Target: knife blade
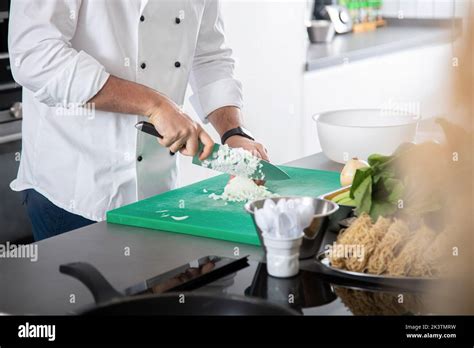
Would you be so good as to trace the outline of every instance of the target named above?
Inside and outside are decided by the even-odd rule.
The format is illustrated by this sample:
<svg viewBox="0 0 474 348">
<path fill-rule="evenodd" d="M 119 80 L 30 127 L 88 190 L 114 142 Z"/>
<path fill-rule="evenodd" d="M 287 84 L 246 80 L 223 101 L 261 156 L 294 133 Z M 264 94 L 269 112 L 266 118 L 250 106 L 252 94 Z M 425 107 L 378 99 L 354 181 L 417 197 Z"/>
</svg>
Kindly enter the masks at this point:
<svg viewBox="0 0 474 348">
<path fill-rule="evenodd" d="M 250 176 L 251 179 L 258 180 L 262 180 L 262 179 L 266 181 L 271 180 L 285 180 L 290 178 L 288 174 L 284 171 L 276 166 L 264 160 L 260 160 L 261 167 L 254 174 Z M 211 166 L 205 165 L 202 163 L 204 162 L 199 159 L 199 155 L 194 156 L 192 163 L 196 165 L 211 169 L 212 169 L 212 160 L 214 156 L 218 152 L 222 145 L 215 143 L 211 154 L 208 158 L 208 161 L 211 161 Z M 202 143 L 198 152 L 201 153 L 202 149 Z M 227 174 L 233 175 L 234 173 L 223 172 Z"/>
<path fill-rule="evenodd" d="M 287 173 L 276 166 L 264 160 L 260 160 L 260 167 L 258 172 L 254 173 L 250 179 L 261 180 L 263 175 L 263 180 L 285 180 L 290 178 Z M 153 124 L 143 121 L 136 124 L 135 127 L 139 130 L 148 134 L 163 139 L 162 135 L 157 131 Z M 195 155 L 193 159 L 192 163 L 196 165 L 208 168 L 210 167 L 206 165 L 203 165 L 203 161 L 199 160 L 199 155 Z M 216 143 L 209 158 L 212 160 L 214 154 L 218 155 L 217 154 L 221 146 Z M 202 150 L 203 146 L 204 145 L 200 144 L 198 154 L 200 154 Z M 171 156 L 175 154 L 170 151 Z M 232 173 L 225 173 L 228 174 L 234 174 Z"/>
</svg>

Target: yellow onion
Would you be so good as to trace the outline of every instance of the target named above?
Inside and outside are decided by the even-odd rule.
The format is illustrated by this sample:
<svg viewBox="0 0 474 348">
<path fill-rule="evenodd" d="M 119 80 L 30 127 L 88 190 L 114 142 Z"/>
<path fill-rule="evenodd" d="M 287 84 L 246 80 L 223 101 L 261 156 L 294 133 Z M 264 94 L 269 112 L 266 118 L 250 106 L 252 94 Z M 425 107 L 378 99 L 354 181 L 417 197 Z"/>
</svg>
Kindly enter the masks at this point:
<svg viewBox="0 0 474 348">
<path fill-rule="evenodd" d="M 364 161 L 357 158 L 354 158 L 348 161 L 347 161 L 344 167 L 341 172 L 340 176 L 340 180 L 341 186 L 348 186 L 352 184 L 356 171 L 361 168 L 368 167 L 368 163 Z"/>
</svg>

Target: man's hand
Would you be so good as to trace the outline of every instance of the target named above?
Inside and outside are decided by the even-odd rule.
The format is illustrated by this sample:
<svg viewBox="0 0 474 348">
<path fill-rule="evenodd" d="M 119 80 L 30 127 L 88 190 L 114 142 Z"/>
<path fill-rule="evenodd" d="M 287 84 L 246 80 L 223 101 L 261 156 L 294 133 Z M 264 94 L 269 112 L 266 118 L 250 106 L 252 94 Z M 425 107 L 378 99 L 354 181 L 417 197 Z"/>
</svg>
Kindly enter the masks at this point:
<svg viewBox="0 0 474 348">
<path fill-rule="evenodd" d="M 157 141 L 174 153 L 179 152 L 186 156 L 193 156 L 197 154 L 199 150 L 199 143 L 203 143 L 203 150 L 199 157 L 201 161 L 205 159 L 212 153 L 214 142 L 212 139 L 199 124 L 195 122 L 187 115 L 171 100 L 165 96 L 161 96 L 158 106 L 153 107 L 148 113 L 150 122 L 154 125 L 157 130 L 164 138 Z"/>
<path fill-rule="evenodd" d="M 241 136 L 236 135 L 229 138 L 226 142 L 226 144 L 233 148 L 242 148 L 249 151 L 254 155 L 264 160 L 269 161 L 268 153 L 265 147 L 261 144 L 255 141 L 246 138 Z"/>
<path fill-rule="evenodd" d="M 242 118 L 240 109 L 230 106 L 223 107 L 215 111 L 208 116 L 208 119 L 217 131 L 221 137 L 226 132 L 231 129 L 242 126 Z M 233 148 L 242 148 L 249 151 L 254 155 L 264 160 L 269 161 L 267 151 L 263 145 L 257 142 L 241 136 L 236 135 L 227 139 L 226 144 Z M 262 185 L 266 182 L 263 180 L 254 180 L 258 185 Z"/>
<path fill-rule="evenodd" d="M 226 132 L 231 129 L 242 126 L 242 118 L 240 110 L 236 107 L 228 106 L 216 110 L 208 116 L 208 119 L 217 131 L 221 137 Z M 268 161 L 269 159 L 267 151 L 263 145 L 259 143 L 241 136 L 236 135 L 229 138 L 226 142 L 230 147 L 237 148 L 243 148 L 249 151 L 258 157 Z"/>
<path fill-rule="evenodd" d="M 211 154 L 214 143 L 210 136 L 204 131 L 200 125 L 195 122 L 187 115 L 171 100 L 165 96 L 150 88 L 130 81 L 124 80 L 114 76 L 110 76 L 107 82 L 98 94 L 89 101 L 96 109 L 113 112 L 136 115 L 141 115 L 149 117 L 150 122 L 153 123 L 158 132 L 164 137 L 158 141 L 163 145 L 167 147 L 174 153 L 180 151 L 183 155 L 190 156 L 196 155 L 198 151 L 200 141 L 204 147 L 199 159 L 203 160 Z"/>
<path fill-rule="evenodd" d="M 242 148 L 249 151 L 254 155 L 264 160 L 269 161 L 267 151 L 262 144 L 240 136 L 231 136 L 226 142 L 226 144 L 233 148 Z M 257 185 L 265 185 L 265 180 L 254 180 Z"/>
</svg>

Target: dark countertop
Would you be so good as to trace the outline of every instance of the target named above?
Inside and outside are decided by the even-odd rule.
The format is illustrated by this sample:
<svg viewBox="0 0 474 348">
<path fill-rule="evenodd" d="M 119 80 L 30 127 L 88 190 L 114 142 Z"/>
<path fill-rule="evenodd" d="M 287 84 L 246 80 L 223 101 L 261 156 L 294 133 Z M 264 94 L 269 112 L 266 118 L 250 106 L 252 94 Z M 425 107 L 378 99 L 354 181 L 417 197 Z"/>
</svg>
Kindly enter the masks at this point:
<svg viewBox="0 0 474 348">
<path fill-rule="evenodd" d="M 93 225 L 45 240 L 38 243 L 38 262 L 32 262 L 28 259 L 0 259 L 0 312 L 19 314 L 60 314 L 75 311 L 93 302 L 93 298 L 87 289 L 76 280 L 60 274 L 58 268 L 60 264 L 78 261 L 86 261 L 96 266 L 117 289 L 122 289 L 193 260 L 206 255 L 216 255 L 234 257 L 234 248 L 238 247 L 241 255 L 250 255 L 250 259 L 258 263 L 263 259 L 263 251 L 260 247 L 181 234 L 156 231 L 101 222 Z M 288 163 L 290 165 L 315 169 L 340 170 L 342 166 L 332 162 L 321 153 Z M 332 309 L 324 308 L 326 312 L 335 314 L 341 311 L 341 305 Z M 69 303 L 70 295 L 75 295 L 75 303 Z M 125 248 L 130 248 L 130 256 L 125 256 Z"/>
<path fill-rule="evenodd" d="M 295 299 L 290 306 L 304 315 L 396 315 L 410 313 L 421 313 L 422 293 L 401 291 L 408 304 L 396 304 L 401 290 L 360 288 L 354 281 L 336 279 L 318 266 L 312 259 L 300 261 L 300 273 L 295 277 L 283 279 L 268 276 L 261 247 L 192 236 L 102 222 L 36 243 L 39 252 L 36 263 L 24 258 L 0 258 L 0 313 L 49 315 L 79 312 L 92 305 L 94 301 L 90 292 L 79 281 L 59 273 L 59 265 L 72 262 L 87 262 L 93 265 L 120 291 L 196 259 L 209 255 L 215 255 L 236 258 L 235 247 L 239 250 L 239 256 L 249 255 L 249 266 L 194 291 L 215 294 L 226 294 L 257 297 L 282 305 L 288 305 L 289 294 Z M 288 165 L 313 169 L 340 170 L 342 165 L 330 161 L 320 153 L 288 163 Z M 320 246 L 332 244 L 336 235 L 331 231 L 326 231 Z"/>
<path fill-rule="evenodd" d="M 350 33 L 336 36 L 332 42 L 326 43 L 310 44 L 308 48 L 306 70 L 311 71 L 321 69 L 346 63 L 417 47 L 450 42 L 459 35 L 461 24 L 460 20 L 453 21 L 449 20 L 415 19 L 387 19 L 388 23 L 386 27 L 379 28 L 375 31 L 363 33 Z"/>
<path fill-rule="evenodd" d="M 237 246 L 240 256 L 249 255 L 249 266 L 194 291 L 219 295 L 225 294 L 257 297 L 277 304 L 290 306 L 304 315 L 396 315 L 410 313 L 420 313 L 421 293 L 401 291 L 407 300 L 407 304 L 396 305 L 400 290 L 358 288 L 352 281 L 337 280 L 323 270 L 311 259 L 301 261 L 299 276 L 283 279 L 268 276 L 261 247 L 193 236 L 112 224 L 102 222 L 36 243 L 38 250 L 37 263 L 25 258 L 10 258 L 0 259 L 0 313 L 49 315 L 79 312 L 92 305 L 94 301 L 90 292 L 79 281 L 59 273 L 59 265 L 72 262 L 87 262 L 93 265 L 120 291 L 196 259 L 209 255 L 215 255 L 236 258 L 235 251 Z M 321 152 L 289 163 L 287 165 L 313 169 L 341 171 L 342 165 L 330 161 Z M 328 230 L 324 235 L 321 246 L 333 243 L 336 234 Z M 290 295 L 294 298 L 292 304 L 287 303 Z"/>
</svg>

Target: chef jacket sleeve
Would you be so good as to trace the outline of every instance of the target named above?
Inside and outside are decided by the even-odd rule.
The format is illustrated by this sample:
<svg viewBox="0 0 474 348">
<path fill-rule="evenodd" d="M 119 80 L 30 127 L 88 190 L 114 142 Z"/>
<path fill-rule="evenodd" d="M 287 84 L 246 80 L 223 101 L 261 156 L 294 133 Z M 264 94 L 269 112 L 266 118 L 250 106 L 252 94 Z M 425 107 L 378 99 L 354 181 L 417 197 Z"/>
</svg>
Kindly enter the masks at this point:
<svg viewBox="0 0 474 348">
<path fill-rule="evenodd" d="M 191 98 L 191 102 L 196 111 L 203 121 L 207 123 L 207 116 L 217 109 L 226 106 L 234 106 L 239 108 L 243 107 L 242 87 L 241 83 L 234 77 L 234 65 L 235 61 L 232 57 L 232 50 L 225 45 L 225 38 L 223 21 L 220 11 L 220 4 L 219 0 L 207 0 L 204 11 L 201 26 L 199 32 L 190 81 L 194 94 Z"/>
<path fill-rule="evenodd" d="M 49 106 L 58 106 L 67 107 L 83 105 L 97 94 L 108 79 L 109 75 L 98 61 L 83 51 L 77 51 L 71 47 L 70 41 L 74 35 L 82 0 L 13 0 L 11 5 L 9 33 L 9 51 L 13 76 L 19 84 L 35 93 L 36 98 Z"/>
</svg>

